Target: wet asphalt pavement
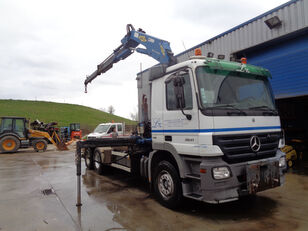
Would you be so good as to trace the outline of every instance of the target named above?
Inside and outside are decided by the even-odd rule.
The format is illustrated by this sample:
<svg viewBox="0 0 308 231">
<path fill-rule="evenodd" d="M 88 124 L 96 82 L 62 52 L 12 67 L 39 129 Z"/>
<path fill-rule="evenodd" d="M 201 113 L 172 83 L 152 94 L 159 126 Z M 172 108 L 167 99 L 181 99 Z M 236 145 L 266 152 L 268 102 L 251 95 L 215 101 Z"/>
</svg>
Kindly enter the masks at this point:
<svg viewBox="0 0 308 231">
<path fill-rule="evenodd" d="M 145 183 L 135 179 L 120 171 L 116 171 L 106 176 L 100 176 L 91 171 L 87 171 L 82 162 L 82 206 L 79 210 L 76 206 L 76 170 L 74 162 L 74 150 L 68 151 L 56 151 L 49 147 L 48 151 L 44 153 L 34 153 L 31 149 L 19 151 L 15 154 L 0 154 L 0 230 L 18 231 L 23 230 L 83 230 L 87 231 L 102 230 L 198 230 L 221 231 L 251 231 L 268 230 L 275 231 L 308 230 L 308 170 L 289 172 L 286 177 L 286 185 L 275 189 L 259 193 L 257 197 L 219 205 L 211 205 L 190 200 L 185 200 L 182 207 L 176 212 L 163 207 L 157 202 L 149 192 Z M 46 196 L 42 191 L 47 189 Z"/>
</svg>

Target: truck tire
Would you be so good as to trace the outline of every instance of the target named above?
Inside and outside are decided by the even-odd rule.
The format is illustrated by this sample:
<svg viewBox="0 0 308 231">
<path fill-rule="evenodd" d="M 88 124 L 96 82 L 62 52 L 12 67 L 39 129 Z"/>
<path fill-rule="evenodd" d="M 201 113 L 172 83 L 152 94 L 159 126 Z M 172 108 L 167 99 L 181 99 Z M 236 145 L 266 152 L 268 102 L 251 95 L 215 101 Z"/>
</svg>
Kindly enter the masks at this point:
<svg viewBox="0 0 308 231">
<path fill-rule="evenodd" d="M 94 170 L 100 175 L 104 174 L 103 173 L 103 166 L 101 158 L 101 152 L 97 149 L 95 149 L 94 154 L 94 159 L 93 157 L 94 165 Z"/>
<path fill-rule="evenodd" d="M 95 169 L 94 168 L 93 156 L 91 154 L 91 150 L 89 148 L 85 148 L 84 154 L 85 164 L 87 168 L 87 169 L 91 170 Z"/>
<path fill-rule="evenodd" d="M 20 147 L 20 143 L 19 139 L 14 136 L 6 136 L 0 139 L 0 150 L 1 152 L 12 153 L 16 152 L 19 148 Z"/>
<path fill-rule="evenodd" d="M 94 154 L 93 160 L 94 164 L 94 170 L 100 175 L 106 175 L 112 173 L 112 167 L 106 164 L 103 164 L 102 159 L 102 154 L 100 150 L 99 149 L 95 149 Z M 104 156 L 104 153 L 103 154 Z"/>
<path fill-rule="evenodd" d="M 34 140 L 32 143 L 33 147 L 36 152 L 45 152 L 47 148 L 47 142 L 43 139 L 36 139 L 38 140 Z"/>
<path fill-rule="evenodd" d="M 178 173 L 176 169 L 170 162 L 166 161 L 161 161 L 156 168 L 154 172 L 154 188 L 155 194 L 159 202 L 163 205 L 168 208 L 173 209 L 177 208 L 180 204 L 182 199 L 182 191 L 180 178 Z"/>
</svg>

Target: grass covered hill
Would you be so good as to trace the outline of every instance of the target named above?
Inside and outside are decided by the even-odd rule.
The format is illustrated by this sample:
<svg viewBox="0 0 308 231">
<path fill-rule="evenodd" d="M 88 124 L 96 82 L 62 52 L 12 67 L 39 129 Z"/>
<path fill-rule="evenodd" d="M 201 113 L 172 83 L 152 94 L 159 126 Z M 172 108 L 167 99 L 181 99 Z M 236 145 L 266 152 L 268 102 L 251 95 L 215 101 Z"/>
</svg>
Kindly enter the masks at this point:
<svg viewBox="0 0 308 231">
<path fill-rule="evenodd" d="M 95 109 L 89 107 L 78 105 L 70 104 L 39 101 L 15 100 L 0 100 L 0 116 L 16 116 L 29 118 L 31 122 L 37 119 L 45 123 L 54 122 L 58 122 L 58 127 L 67 126 L 71 123 L 80 123 L 82 129 L 88 132 L 93 130 L 99 123 L 110 122 L 124 122 L 127 124 L 135 124 L 136 122 Z"/>
</svg>

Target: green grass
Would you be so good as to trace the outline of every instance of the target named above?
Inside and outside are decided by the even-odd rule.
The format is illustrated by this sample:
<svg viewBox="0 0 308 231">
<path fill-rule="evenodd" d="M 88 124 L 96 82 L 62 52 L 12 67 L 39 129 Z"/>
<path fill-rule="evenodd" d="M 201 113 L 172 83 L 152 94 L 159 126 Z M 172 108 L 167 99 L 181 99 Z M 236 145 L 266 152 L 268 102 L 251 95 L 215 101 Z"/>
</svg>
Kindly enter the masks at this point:
<svg viewBox="0 0 308 231">
<path fill-rule="evenodd" d="M 15 100 L 0 100 L 0 116 L 16 116 L 29 118 L 31 122 L 37 119 L 45 123 L 53 122 L 57 122 L 59 127 L 65 126 L 69 126 L 70 123 L 81 123 L 81 128 L 87 132 L 92 131 L 99 123 L 110 122 L 124 122 L 129 125 L 132 124 L 136 124 L 136 122 L 128 119 L 117 116 L 92 108 L 79 105 L 39 101 Z"/>
</svg>

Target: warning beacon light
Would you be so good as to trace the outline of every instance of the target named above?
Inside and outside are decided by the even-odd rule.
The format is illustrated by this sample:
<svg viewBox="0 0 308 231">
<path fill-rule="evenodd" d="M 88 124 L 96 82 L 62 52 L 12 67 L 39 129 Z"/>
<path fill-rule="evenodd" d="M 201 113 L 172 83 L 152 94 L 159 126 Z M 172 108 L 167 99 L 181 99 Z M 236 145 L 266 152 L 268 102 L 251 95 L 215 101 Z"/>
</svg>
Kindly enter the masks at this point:
<svg viewBox="0 0 308 231">
<path fill-rule="evenodd" d="M 202 56 L 202 53 L 201 48 L 197 48 L 193 51 L 195 52 L 195 56 Z"/>
<path fill-rule="evenodd" d="M 241 63 L 243 64 L 247 64 L 247 59 L 243 57 L 241 59 Z"/>
</svg>

